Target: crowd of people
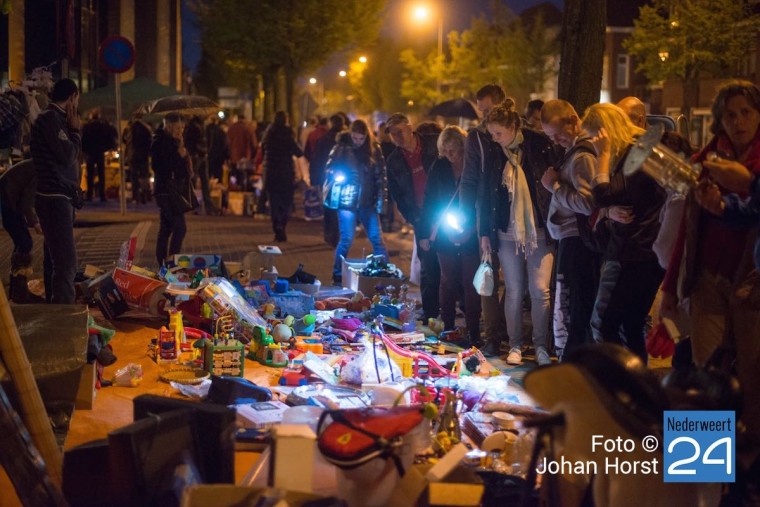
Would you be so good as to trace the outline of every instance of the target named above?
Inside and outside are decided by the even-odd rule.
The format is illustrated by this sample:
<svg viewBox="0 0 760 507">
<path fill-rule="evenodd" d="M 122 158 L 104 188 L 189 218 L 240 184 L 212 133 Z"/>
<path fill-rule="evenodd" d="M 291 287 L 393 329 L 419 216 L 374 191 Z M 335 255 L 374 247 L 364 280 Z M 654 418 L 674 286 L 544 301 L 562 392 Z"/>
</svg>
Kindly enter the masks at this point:
<svg viewBox="0 0 760 507">
<path fill-rule="evenodd" d="M 388 258 L 383 235 L 389 231 L 394 209 L 414 233 L 423 320 L 441 317 L 446 331 L 455 330 L 458 303 L 466 324 L 459 334 L 462 345 L 478 345 L 487 356 L 505 355 L 506 363 L 518 366 L 530 341 L 540 366 L 583 344 L 610 342 L 624 345 L 646 362 L 645 338 L 649 315 L 679 323 L 682 335 L 690 337 L 693 363 L 703 366 L 721 345 L 730 344 L 736 349 L 737 372 L 745 392 L 745 423 L 753 435 L 760 435 L 760 368 L 760 290 L 758 224 L 760 213 L 760 89 L 748 81 L 731 81 L 720 87 L 712 105 L 712 140 L 692 157 L 702 168 L 698 186 L 686 195 L 661 187 L 649 173 L 622 171 L 632 147 L 648 126 L 645 105 L 635 97 L 590 106 L 582 115 L 565 100 L 531 101 L 522 115 L 498 85 L 485 85 L 475 96 L 483 121 L 469 130 L 427 122 L 414 126 L 405 114 L 394 113 L 374 131 L 367 122 L 339 113 L 314 121 L 297 136 L 283 111 L 264 129 L 237 118 L 227 128 L 218 118 L 185 120 L 169 113 L 155 132 L 139 118 L 131 122 L 125 136 L 134 200 L 143 203 L 155 197 L 161 213 L 155 257 L 160 267 L 180 251 L 186 230 L 185 213 L 195 208 L 193 187 L 200 186 L 204 212 L 218 213 L 210 196 L 211 182 L 222 180 L 225 163 L 230 169 L 229 185 L 248 190 L 258 176 L 263 179 L 259 212 L 268 209 L 275 241 L 287 241 L 287 224 L 293 208 L 295 182 L 301 178 L 318 189 L 324 205 L 325 240 L 334 246 L 333 283 L 341 284 L 341 259 L 347 256 L 361 223 L 376 255 Z M 29 266 L 30 238 L 26 225 L 44 234 L 46 298 L 53 303 L 73 303 L 76 256 L 73 238 L 74 209 L 96 192 L 104 200 L 102 152 L 113 147 L 116 133 L 96 117 L 82 127 L 77 110 L 78 92 L 75 82 L 64 78 L 53 86 L 50 103 L 34 122 L 30 136 L 31 164 L 20 165 L 0 179 L 3 224 L 14 241 L 13 276 L 21 276 Z M 480 263 L 488 261 L 504 289 L 479 295 L 471 283 Z M 694 151 L 686 138 L 667 131 L 661 142 L 687 157 Z M 83 153 L 88 163 L 88 194 L 80 192 L 80 159 Z M 10 191 L 28 186 L 32 181 L 37 194 Z M 530 314 L 528 330 L 522 317 L 525 310 Z M 152 190 L 148 181 L 151 167 L 155 180 Z M 308 170 L 296 160 L 304 156 Z"/>
</svg>

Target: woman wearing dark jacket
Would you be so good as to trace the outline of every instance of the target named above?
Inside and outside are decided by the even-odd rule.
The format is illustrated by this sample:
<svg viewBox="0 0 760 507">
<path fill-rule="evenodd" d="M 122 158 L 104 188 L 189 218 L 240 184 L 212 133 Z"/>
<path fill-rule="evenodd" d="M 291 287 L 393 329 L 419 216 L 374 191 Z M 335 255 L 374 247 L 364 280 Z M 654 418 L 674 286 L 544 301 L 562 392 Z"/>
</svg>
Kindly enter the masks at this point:
<svg viewBox="0 0 760 507">
<path fill-rule="evenodd" d="M 481 249 L 486 254 L 497 250 L 505 281 L 505 314 L 510 342 L 510 349 L 507 359 L 508 364 L 522 364 L 522 300 L 527 285 L 531 300 L 531 313 L 536 360 L 539 365 L 549 364 L 549 328 L 551 320 L 550 287 L 554 256 L 552 241 L 545 229 L 551 195 L 540 182 L 546 169 L 556 164 L 559 158 L 555 147 L 545 135 L 523 127 L 521 118 L 514 108 L 514 101 L 508 97 L 501 105 L 492 109 L 485 121 L 494 142 L 484 146 L 485 174 L 480 180 L 478 196 L 480 223 Z"/>
<path fill-rule="evenodd" d="M 287 114 L 283 111 L 278 111 L 275 115 L 274 122 L 269 126 L 264 134 L 261 145 L 263 150 L 264 174 L 264 189 L 267 193 L 270 205 L 270 213 L 275 242 L 287 242 L 286 228 L 293 202 L 294 195 L 295 165 L 293 157 L 299 157 L 304 155 L 296 142 L 294 133 L 287 123 Z"/>
<path fill-rule="evenodd" d="M 619 343 L 626 346 L 646 363 L 647 355 L 645 348 L 644 326 L 646 317 L 653 302 L 664 273 L 652 248 L 660 228 L 660 212 L 666 198 L 666 192 L 650 177 L 641 170 L 628 177 L 623 174 L 622 167 L 632 143 L 644 131 L 635 126 L 621 108 L 611 104 L 595 104 L 587 109 L 581 126 L 591 138 L 598 155 L 598 174 L 592 181 L 592 191 L 596 205 L 602 207 L 622 206 L 629 208 L 622 222 L 608 223 L 610 235 L 604 256 L 598 291 L 591 320 L 592 335 L 595 341 Z"/>
<path fill-rule="evenodd" d="M 379 217 L 384 212 L 387 202 L 387 186 L 385 161 L 379 145 L 373 138 L 366 123 L 361 120 L 355 120 L 351 125 L 349 132 L 340 133 L 327 161 L 323 194 L 326 207 L 337 210 L 340 238 L 336 249 L 333 270 L 333 283 L 338 284 L 342 282 L 342 258 L 347 256 L 354 239 L 357 219 L 361 222 L 372 246 L 374 255 L 382 255 L 387 259 L 387 252 L 383 240 Z"/>
<path fill-rule="evenodd" d="M 180 253 L 185 235 L 187 230 L 184 209 L 178 209 L 170 197 L 171 193 L 188 187 L 192 172 L 190 161 L 187 151 L 182 142 L 182 134 L 184 126 L 180 116 L 175 114 L 169 114 L 164 118 L 163 125 L 156 130 L 150 150 L 153 170 L 155 178 L 154 193 L 160 212 L 160 223 L 157 237 L 156 250 L 156 256 L 159 267 L 172 259 L 174 255 Z"/>
<path fill-rule="evenodd" d="M 457 224 L 447 221 L 450 215 L 460 224 L 475 223 L 475 209 L 462 211 L 470 213 L 467 217 L 459 216 L 459 192 L 458 188 L 464 165 L 464 149 L 466 134 L 462 129 L 456 126 L 448 126 L 441 133 L 437 142 L 438 151 L 443 156 L 434 162 L 428 174 L 421 219 L 416 231 L 419 236 L 420 247 L 426 251 L 433 249 L 436 253 L 440 264 L 441 274 L 439 297 L 441 308 L 441 316 L 446 330 L 453 330 L 456 313 L 456 302 L 458 294 L 464 293 L 465 318 L 468 338 L 471 345 L 478 345 L 480 334 L 481 299 L 472 282 L 480 261 L 477 235 L 472 230 L 464 232 L 457 231 Z"/>
</svg>

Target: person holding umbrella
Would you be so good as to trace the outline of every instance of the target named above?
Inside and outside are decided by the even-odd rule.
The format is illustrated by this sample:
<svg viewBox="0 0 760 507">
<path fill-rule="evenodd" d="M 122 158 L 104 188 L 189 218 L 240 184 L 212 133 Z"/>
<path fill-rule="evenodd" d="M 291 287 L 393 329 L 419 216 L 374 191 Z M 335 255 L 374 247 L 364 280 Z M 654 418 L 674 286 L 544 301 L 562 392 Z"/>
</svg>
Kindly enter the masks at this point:
<svg viewBox="0 0 760 507">
<path fill-rule="evenodd" d="M 157 238 L 156 255 L 159 267 L 163 265 L 174 255 L 180 252 L 186 232 L 185 210 L 177 205 L 177 200 L 172 197 L 180 189 L 189 188 L 189 182 L 192 172 L 189 155 L 181 140 L 184 126 L 181 116 L 175 113 L 171 113 L 164 116 L 163 125 L 156 130 L 151 147 L 151 155 L 155 181 L 154 194 L 160 210 L 160 224 Z"/>
</svg>

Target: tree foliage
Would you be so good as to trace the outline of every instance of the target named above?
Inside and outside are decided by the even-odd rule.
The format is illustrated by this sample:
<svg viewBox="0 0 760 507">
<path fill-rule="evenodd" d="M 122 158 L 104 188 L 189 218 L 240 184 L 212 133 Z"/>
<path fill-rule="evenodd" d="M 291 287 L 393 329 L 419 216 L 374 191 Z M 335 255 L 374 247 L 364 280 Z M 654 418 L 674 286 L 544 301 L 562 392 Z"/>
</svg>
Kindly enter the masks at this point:
<svg viewBox="0 0 760 507">
<path fill-rule="evenodd" d="M 733 0 L 654 0 L 653 4 L 641 7 L 639 17 L 634 23 L 636 28 L 624 45 L 630 53 L 636 56 L 639 62 L 638 70 L 644 72 L 651 81 L 657 82 L 669 78 L 684 80 L 697 78 L 700 72 L 706 72 L 712 75 L 723 75 L 727 72 L 736 72 L 737 66 L 752 48 L 756 40 L 760 17 L 752 15 L 747 4 Z"/>
<path fill-rule="evenodd" d="M 385 0 L 197 0 L 194 5 L 202 32 L 204 49 L 222 63 L 233 78 L 252 82 L 260 75 L 264 77 L 264 82 L 273 83 L 278 72 L 284 74 L 288 109 L 292 114 L 295 110 L 294 99 L 295 80 L 298 76 L 315 69 L 324 64 L 332 53 L 352 46 L 364 44 L 376 38 L 381 19 L 380 14 L 385 5 Z"/>
<path fill-rule="evenodd" d="M 696 81 L 702 74 L 711 77 L 736 75 L 740 64 L 756 44 L 758 30 L 760 26 L 760 16 L 752 13 L 747 3 L 734 0 L 653 0 L 652 4 L 642 7 L 631 36 L 624 44 L 627 50 L 639 60 L 637 70 L 644 73 L 651 82 L 660 82 L 673 77 L 685 84 Z M 684 93 L 684 109 L 694 104 L 689 102 L 695 100 L 694 94 Z"/>
<path fill-rule="evenodd" d="M 498 83 L 514 98 L 520 103 L 525 103 L 534 94 L 540 94 L 544 91 L 545 83 L 554 73 L 553 65 L 558 51 L 556 31 L 546 26 L 542 17 L 538 16 L 532 24 L 527 26 L 501 2 L 492 2 L 492 15 L 475 18 L 470 29 L 461 33 L 451 32 L 448 36 L 449 59 L 438 59 L 435 50 L 419 59 L 411 49 L 403 51 L 400 58 L 404 68 L 401 90 L 402 96 L 425 108 L 447 99 L 463 96 L 472 97 L 477 90 L 486 83 Z M 439 94 L 436 89 L 436 84 L 439 80 L 443 85 Z"/>
</svg>

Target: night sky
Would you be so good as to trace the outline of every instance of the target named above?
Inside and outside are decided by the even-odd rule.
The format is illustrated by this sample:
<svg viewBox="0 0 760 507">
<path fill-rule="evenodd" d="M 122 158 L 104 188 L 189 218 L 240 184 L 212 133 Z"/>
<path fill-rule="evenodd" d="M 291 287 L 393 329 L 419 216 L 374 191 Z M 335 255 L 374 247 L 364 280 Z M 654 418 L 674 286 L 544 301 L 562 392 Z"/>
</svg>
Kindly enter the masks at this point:
<svg viewBox="0 0 760 507">
<path fill-rule="evenodd" d="M 433 5 L 437 2 L 444 6 L 443 28 L 445 33 L 454 30 L 460 31 L 467 28 L 470 24 L 471 18 L 488 11 L 490 0 L 424 0 Z M 200 58 L 200 35 L 195 23 L 195 18 L 187 5 L 187 0 L 182 0 L 183 6 L 182 16 L 183 44 L 183 64 L 192 70 L 196 67 Z M 415 4 L 418 0 L 388 0 L 388 13 L 384 32 L 390 34 L 403 35 L 403 30 L 410 29 L 407 23 L 397 23 L 398 18 L 404 15 L 404 9 L 411 4 Z M 502 0 L 513 11 L 519 14 L 526 8 L 543 3 L 547 0 Z M 562 10 L 563 0 L 548 0 Z M 429 37 L 434 40 L 437 36 L 436 30 L 429 30 Z"/>
</svg>

